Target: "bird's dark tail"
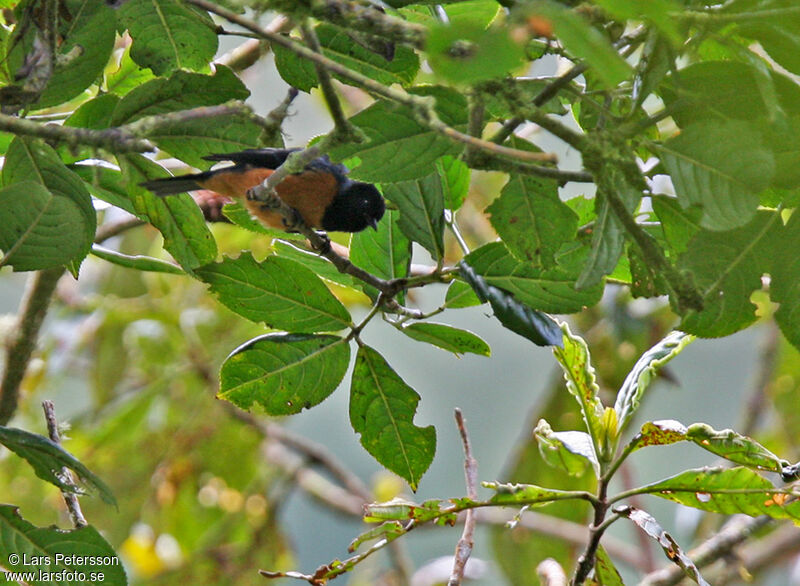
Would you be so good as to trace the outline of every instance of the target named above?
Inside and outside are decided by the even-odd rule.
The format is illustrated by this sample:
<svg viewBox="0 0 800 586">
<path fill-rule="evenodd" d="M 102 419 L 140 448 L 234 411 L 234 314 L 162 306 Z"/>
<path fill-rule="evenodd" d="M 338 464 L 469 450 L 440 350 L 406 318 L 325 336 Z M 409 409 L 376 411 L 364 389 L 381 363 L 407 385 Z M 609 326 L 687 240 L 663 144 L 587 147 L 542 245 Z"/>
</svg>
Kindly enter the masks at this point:
<svg viewBox="0 0 800 586">
<path fill-rule="evenodd" d="M 210 176 L 210 172 L 200 173 L 180 176 L 157 179 L 143 182 L 138 184 L 159 196 L 165 196 L 182 193 L 189 191 L 202 189 L 201 182 L 205 181 Z"/>
</svg>

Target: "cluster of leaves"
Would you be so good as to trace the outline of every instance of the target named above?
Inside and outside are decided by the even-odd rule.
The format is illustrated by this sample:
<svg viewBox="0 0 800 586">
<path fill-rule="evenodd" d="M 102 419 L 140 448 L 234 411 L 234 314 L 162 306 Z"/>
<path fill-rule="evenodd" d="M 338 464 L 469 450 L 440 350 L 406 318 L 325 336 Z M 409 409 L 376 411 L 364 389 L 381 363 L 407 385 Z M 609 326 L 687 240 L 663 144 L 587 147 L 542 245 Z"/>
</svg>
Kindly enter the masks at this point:
<svg viewBox="0 0 800 586">
<path fill-rule="evenodd" d="M 574 8 L 571 3 L 476 0 L 449 3 L 441 10 L 410 2 L 393 2 L 388 15 L 373 10 L 372 29 L 355 31 L 337 22 L 318 22 L 312 29 L 340 82 L 357 85 L 366 77 L 376 101 L 345 121 L 363 141 L 331 145 L 328 155 L 351 166 L 352 178 L 377 183 L 392 207 L 374 232 L 354 234 L 348 241 L 350 261 L 378 278 L 402 285 L 391 299 L 296 242 L 276 238 L 268 258 L 222 256 L 197 206 L 188 195 L 160 199 L 139 186 L 142 181 L 167 175 L 161 166 L 141 154 L 141 138 L 192 167 L 208 169 L 207 154 L 283 144 L 276 127 L 241 105 L 250 92 L 230 68 L 209 65 L 217 50 L 218 29 L 207 12 L 183 1 L 127 2 L 115 8 L 100 0 L 52 2 L 9 3 L 1 44 L 0 89 L 4 134 L 0 200 L 0 264 L 22 272 L 66 266 L 76 277 L 87 254 L 133 269 L 187 275 L 208 285 L 220 302 L 241 317 L 279 331 L 256 337 L 234 350 L 221 367 L 220 396 L 245 410 L 257 407 L 269 415 L 290 415 L 320 403 L 339 386 L 348 368 L 352 344 L 358 345 L 350 388 L 350 420 L 366 451 L 416 489 L 436 450 L 436 430 L 413 423 L 420 396 L 359 333 L 379 311 L 402 334 L 456 353 L 490 354 L 488 345 L 472 333 L 427 319 L 443 311 L 489 302 L 500 323 L 537 344 L 553 346 L 581 408 L 587 435 L 560 435 L 543 425 L 538 436 L 554 456 L 571 466 L 588 460 L 602 482 L 616 469 L 620 435 L 637 406 L 654 363 L 672 356 L 681 334 L 665 340 L 623 386 L 614 410 L 600 404 L 585 347 L 546 313 L 571 314 L 598 303 L 608 282 L 627 285 L 635 296 L 668 296 L 683 333 L 703 337 L 727 336 L 756 322 L 751 295 L 766 282 L 781 332 L 800 348 L 799 265 L 792 245 L 800 240 L 800 219 L 797 215 L 800 85 L 782 69 L 800 74 L 796 33 L 800 10 L 790 0 L 736 0 L 732 2 L 601 0 Z M 124 254 L 95 245 L 97 220 L 92 197 L 120 208 L 157 228 L 175 264 L 157 258 Z M 474 169 L 505 171 L 510 179 L 485 211 L 500 241 L 469 233 L 461 254 L 450 250 L 447 228 L 460 237 L 457 221 Z M 785 466 L 756 448 L 746 440 L 695 427 L 664 425 L 643 430 L 636 442 L 698 441 L 727 457 L 745 441 L 743 464 L 778 472 Z M 535 165 L 522 155 L 540 150 L 513 132 L 524 121 L 532 121 L 582 154 L 583 173 Z M 273 44 L 278 72 L 292 87 L 308 92 L 322 83 L 297 38 Z M 432 282 L 449 284 L 440 307 L 428 313 L 404 308 L 406 289 Z M 374 310 L 358 325 L 328 284 L 362 291 L 374 301 Z M 701 493 L 712 492 L 714 482 L 748 494 L 780 494 L 741 476 L 708 472 Z M 531 64 L 554 54 L 573 65 L 568 73 L 541 80 L 521 75 Z M 594 183 L 594 198 L 561 199 L 559 188 L 570 182 Z M 411 274 L 412 242 L 434 260 L 429 272 Z M 50 115 L 66 111 L 62 132 L 55 134 L 29 114 Z M 271 236 L 233 205 L 225 213 L 234 224 Z M 295 18 L 324 17 L 310 1 L 285 7 Z M 722 496 L 719 512 L 770 513 L 750 502 L 733 507 Z M 521 505 L 530 490 L 507 490 Z M 480 140 L 465 146 L 464 131 Z"/>
</svg>

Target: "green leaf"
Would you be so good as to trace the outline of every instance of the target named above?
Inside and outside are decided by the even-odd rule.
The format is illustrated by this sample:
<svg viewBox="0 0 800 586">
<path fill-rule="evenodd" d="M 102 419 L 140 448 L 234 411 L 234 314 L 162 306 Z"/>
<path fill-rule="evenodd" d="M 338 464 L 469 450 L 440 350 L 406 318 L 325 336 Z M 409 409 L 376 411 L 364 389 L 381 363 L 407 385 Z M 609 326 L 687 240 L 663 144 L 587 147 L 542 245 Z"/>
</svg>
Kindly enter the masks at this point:
<svg viewBox="0 0 800 586">
<path fill-rule="evenodd" d="M 704 307 L 701 312 L 689 311 L 679 326 L 681 330 L 703 337 L 717 337 L 732 334 L 756 321 L 756 306 L 749 301 L 751 293 L 761 287 L 761 275 L 768 271 L 768 263 L 771 255 L 769 245 L 780 219 L 778 213 L 761 210 L 750 223 L 738 229 L 722 232 L 703 230 L 693 238 L 686 253 L 679 258 L 679 269 L 692 271 L 697 288 L 703 295 Z"/>
<path fill-rule="evenodd" d="M 442 182 L 445 203 L 445 207 L 450 210 L 455 211 L 459 209 L 467 195 L 469 188 L 471 171 L 463 161 L 452 156 L 448 155 L 436 161 L 436 168 Z"/>
<path fill-rule="evenodd" d="M 136 211 L 127 188 L 125 180 L 122 174 L 119 170 L 112 169 L 105 166 L 84 164 L 75 164 L 68 168 L 83 180 L 90 194 L 99 199 L 135 215 Z"/>
<path fill-rule="evenodd" d="M 56 486 L 61 490 L 74 493 L 80 493 L 78 488 L 64 482 L 60 477 L 61 470 L 65 467 L 73 471 L 77 476 L 89 489 L 98 494 L 103 501 L 116 506 L 116 502 L 112 493 L 105 483 L 78 460 L 60 446 L 46 437 L 19 429 L 0 426 L 0 443 L 30 464 L 38 477 Z"/>
<path fill-rule="evenodd" d="M 775 239 L 769 249 L 772 260 L 769 271 L 771 276 L 770 297 L 774 302 L 781 303 L 774 315 L 774 318 L 787 340 L 796 347 L 800 349 L 800 257 L 796 253 L 796 246 L 785 244 L 800 242 L 800 216 L 796 209 L 785 226 L 779 226 L 775 231 Z"/>
<path fill-rule="evenodd" d="M 553 352 L 564 373 L 567 390 L 577 401 L 596 456 L 604 454 L 604 447 L 600 439 L 604 437 L 603 422 L 604 407 L 599 397 L 599 388 L 587 345 L 584 339 L 572 334 L 567 324 L 561 324 L 563 335 L 563 347 L 554 347 Z"/>
<path fill-rule="evenodd" d="M 229 401 L 244 410 L 250 410 L 254 403 L 260 405 L 268 415 L 276 416 L 294 414 L 318 404 L 328 397 L 336 388 L 343 378 L 349 364 L 350 351 L 348 342 L 340 337 L 328 335 L 292 334 L 268 334 L 253 339 L 233 351 L 224 362 L 220 374 L 220 389 L 218 397 Z"/>
<path fill-rule="evenodd" d="M 666 479 L 643 487 L 639 491 L 650 494 L 697 509 L 728 515 L 741 513 L 753 517 L 764 515 L 777 519 L 790 519 L 800 522 L 800 501 L 790 499 L 788 491 L 781 489 L 776 489 L 772 483 L 755 472 L 743 467 L 729 468 L 713 468 L 708 467 L 698 470 L 688 470 Z"/>
<path fill-rule="evenodd" d="M 591 438 L 587 433 L 576 431 L 554 432 L 551 427 L 545 420 L 541 419 L 534 430 L 534 435 L 542 458 L 551 466 L 562 470 L 571 476 L 579 476 L 584 473 L 588 464 L 592 464 L 596 475 L 600 476 L 599 464 L 592 446 Z"/>
<path fill-rule="evenodd" d="M 491 350 L 488 344 L 472 332 L 456 328 L 443 324 L 427 322 L 410 324 L 399 329 L 413 339 L 434 345 L 460 356 L 462 354 L 467 352 L 484 356 L 490 356 Z"/>
<path fill-rule="evenodd" d="M 350 177 L 364 181 L 388 183 L 421 178 L 433 173 L 436 160 L 445 155 L 457 155 L 463 148 L 462 144 L 454 142 L 416 120 L 410 108 L 383 100 L 379 100 L 350 119 L 352 123 L 362 130 L 368 138 L 367 142 L 340 145 L 331 150 L 330 156 L 337 161 L 358 157 L 362 163 L 350 171 Z M 436 111 L 442 121 L 451 126 L 461 126 L 466 124 L 467 105 L 463 95 L 450 89 L 434 86 L 425 86 L 415 89 L 412 93 L 436 98 Z"/>
<path fill-rule="evenodd" d="M 213 76 L 177 71 L 171 77 L 154 79 L 137 87 L 122 98 L 114 111 L 112 122 L 113 126 L 129 123 L 144 117 L 162 114 L 199 107 L 217 105 L 233 100 L 243 101 L 249 96 L 249 92 L 238 77 L 227 67 L 216 65 L 216 72 Z"/>
<path fill-rule="evenodd" d="M 594 579 L 599 586 L 625 586 L 620 574 L 614 565 L 611 558 L 602 546 L 599 546 L 595 554 Z"/>
<path fill-rule="evenodd" d="M 596 211 L 596 217 L 593 229 L 590 255 L 582 272 L 575 285 L 578 290 L 596 286 L 601 283 L 603 276 L 610 274 L 615 269 L 624 250 L 625 232 L 608 199 L 610 197 L 620 197 L 628 212 L 632 213 L 638 207 L 641 196 L 639 192 L 628 185 L 624 179 L 615 177 L 610 181 L 614 194 L 609 194 L 602 190 L 598 191 L 595 201 Z"/>
<path fill-rule="evenodd" d="M 557 322 L 547 314 L 535 310 L 515 299 L 514 295 L 490 284 L 473 270 L 466 262 L 462 261 L 459 265 L 461 277 L 470 285 L 480 300 L 489 301 L 496 317 L 504 327 L 528 339 L 538 346 L 560 345 L 563 343 L 561 331 Z"/>
<path fill-rule="evenodd" d="M 0 194 L 5 205 L 1 206 L 3 219 L 11 229 L 0 232 L 0 245 L 6 254 L 1 264 L 13 264 L 16 270 L 29 270 L 57 266 L 70 263 L 73 274 L 88 253 L 96 231 L 96 216 L 89 194 L 80 179 L 65 167 L 53 149 L 42 141 L 16 136 L 9 148 L 2 171 L 2 180 L 5 187 Z M 40 186 L 31 189 L 31 196 L 26 195 L 25 190 L 32 187 L 31 182 Z"/>
<path fill-rule="evenodd" d="M 774 156 L 762 143 L 758 129 L 749 123 L 737 121 L 710 121 L 689 125 L 676 137 L 665 143 L 659 151 L 663 163 L 669 172 L 680 202 L 685 208 L 696 204 L 702 206 L 703 214 L 700 222 L 703 227 L 714 230 L 724 230 L 742 226 L 752 219 L 759 203 L 758 194 L 770 184 L 775 170 Z"/>
<path fill-rule="evenodd" d="M 244 252 L 237 258 L 224 257 L 222 262 L 210 264 L 197 269 L 196 274 L 210 286 L 211 290 L 227 308 L 254 322 L 263 322 L 270 327 L 298 332 L 335 331 L 351 326 L 350 315 L 341 303 L 312 271 L 301 265 L 285 258 L 271 256 L 259 264 L 249 252 Z"/>
<path fill-rule="evenodd" d="M 463 308 L 481 305 L 484 302 L 479 299 L 470 285 L 460 280 L 453 280 L 447 290 L 445 298 L 445 305 L 449 308 L 455 309 L 458 308 Z"/>
<path fill-rule="evenodd" d="M 350 260 L 357 266 L 376 276 L 388 280 L 407 277 L 411 260 L 411 242 L 400 228 L 398 218 L 400 213 L 394 210 L 388 210 L 378 224 L 377 230 L 366 230 L 353 234 L 350 245 Z M 377 298 L 378 291 L 370 286 L 364 285 L 365 292 L 373 298 Z"/>
<path fill-rule="evenodd" d="M 642 2 L 631 0 L 597 0 L 597 4 L 618 20 L 648 20 L 676 46 L 683 42 L 683 35 L 677 28 L 674 14 L 680 12 L 681 8 L 674 0 L 648 0 L 648 2 Z"/>
<path fill-rule="evenodd" d="M 64 103 L 77 96 L 97 80 L 111 56 L 114 45 L 116 28 L 115 11 L 105 2 L 98 0 L 68 0 L 60 3 L 59 34 L 55 67 L 47 85 L 32 108 L 40 109 Z M 14 47 L 9 56 L 11 71 L 17 71 L 34 46 L 34 37 L 41 34 L 38 28 L 28 21 L 28 26 L 18 26 L 16 30 L 23 31 L 23 37 Z"/>
<path fill-rule="evenodd" d="M 579 14 L 561 5 L 551 1 L 537 3 L 536 13 L 551 21 L 556 38 L 564 45 L 568 52 L 574 56 L 585 60 L 592 68 L 593 73 L 600 79 L 607 88 L 611 88 L 628 78 L 631 68 L 609 43 L 605 36 L 592 26 Z"/>
<path fill-rule="evenodd" d="M 433 460 L 436 446 L 436 432 L 433 426 L 421 428 L 414 425 L 413 420 L 420 397 L 412 388 L 407 385 L 376 351 L 367 346 L 360 346 L 353 373 L 350 401 L 350 420 L 355 432 L 359 434 L 362 445 L 378 462 L 407 481 L 412 490 L 416 491 L 422 476 Z"/>
<path fill-rule="evenodd" d="M 279 240 L 273 240 L 272 247 L 276 255 L 296 262 L 306 267 L 322 279 L 350 289 L 359 290 L 364 283 L 347 274 L 339 272 L 337 268 L 327 259 L 316 252 L 301 247 L 289 241 Z"/>
<path fill-rule="evenodd" d="M 795 74 L 800 74 L 800 18 L 800 14 L 795 13 L 785 13 L 769 19 L 761 18 L 742 19 L 737 24 L 737 31 L 740 35 L 755 39 L 771 58 L 787 70 Z M 794 6 L 792 3 L 767 3 L 766 10 L 777 8 L 776 4 Z M 752 13 L 752 9 L 747 12 Z"/>
<path fill-rule="evenodd" d="M 111 124 L 111 117 L 116 106 L 119 101 L 119 97 L 112 94 L 101 94 L 96 97 L 84 103 L 73 112 L 64 122 L 64 126 L 86 128 L 99 130 L 109 128 Z"/>
<path fill-rule="evenodd" d="M 687 428 L 681 423 L 675 420 L 657 420 L 659 421 L 644 422 L 638 435 L 631 440 L 631 443 L 635 444 L 635 449 L 650 446 L 661 446 L 686 441 L 686 436 Z"/>
<path fill-rule="evenodd" d="M 157 258 L 139 255 L 127 255 L 96 244 L 92 246 L 91 254 L 97 257 L 120 266 L 141 271 L 156 272 L 172 274 L 185 274 L 181 268 L 175 265 Z"/>
<path fill-rule="evenodd" d="M 0 505 L 0 565 L 9 570 L 13 569 L 39 576 L 78 576 L 82 574 L 89 578 L 103 572 L 103 581 L 91 580 L 104 586 L 124 586 L 128 583 L 123 565 L 111 546 L 93 526 L 87 526 L 66 531 L 53 527 L 37 527 L 22 518 L 17 507 L 9 505 Z M 31 581 L 37 584 L 52 584 L 56 583 L 74 585 L 88 582 L 81 580 L 65 580 Z M 10 561 L 12 554 L 32 561 L 22 566 Z M 87 557 L 102 561 L 102 565 L 85 562 Z"/>
<path fill-rule="evenodd" d="M 515 260 L 501 242 L 493 242 L 478 248 L 465 257 L 465 262 L 490 285 L 498 287 L 512 294 L 520 302 L 534 309 L 554 313 L 573 313 L 598 302 L 603 292 L 602 284 L 580 291 L 575 290 L 576 271 L 560 267 L 545 269 Z"/>
<path fill-rule="evenodd" d="M 262 129 L 247 115 L 243 113 L 200 118 L 159 125 L 155 130 L 143 132 L 141 137 L 149 139 L 160 148 L 194 167 L 205 168 L 211 164 L 202 158 L 210 153 L 226 153 L 264 146 L 261 141 Z"/>
<path fill-rule="evenodd" d="M 631 521 L 649 536 L 656 540 L 664 551 L 667 558 L 685 571 L 687 575 L 700 586 L 711 586 L 708 582 L 703 579 L 693 561 L 685 554 L 672 536 L 662 528 L 655 518 L 645 511 L 631 507 L 625 507 L 614 511 L 620 513 Z"/>
<path fill-rule="evenodd" d="M 411 48 L 401 45 L 396 45 L 393 59 L 390 61 L 377 53 L 363 46 L 348 32 L 336 26 L 324 23 L 314 28 L 324 55 L 333 60 L 384 85 L 391 85 L 395 83 L 406 86 L 414 81 L 420 66 L 419 57 Z M 291 50 L 276 44 L 273 48 L 277 69 L 283 79 L 291 86 L 306 92 L 319 85 L 314 65 L 309 60 L 301 58 Z M 343 83 L 352 83 L 349 79 L 333 75 Z"/>
<path fill-rule="evenodd" d="M 444 229 L 444 198 L 441 180 L 438 174 L 432 174 L 420 179 L 384 185 L 384 196 L 398 207 L 400 214 L 397 224 L 409 239 L 419 243 L 429 252 L 435 260 L 441 259 L 444 253 L 443 233 Z"/>
<path fill-rule="evenodd" d="M 618 429 L 623 430 L 638 408 L 645 391 L 657 374 L 658 370 L 680 353 L 696 338 L 679 331 L 673 331 L 644 353 L 630 371 L 618 392 L 614 408 L 617 414 Z"/>
<path fill-rule="evenodd" d="M 480 81 L 502 77 L 522 65 L 525 57 L 523 47 L 511 38 L 509 29 L 505 27 L 497 27 L 486 28 L 481 23 L 463 22 L 456 24 L 434 24 L 430 27 L 426 47 L 428 62 L 433 70 L 442 78 L 456 84 L 470 85 Z"/>
<path fill-rule="evenodd" d="M 682 253 L 686 251 L 690 240 L 701 228 L 700 223 L 702 212 L 701 206 L 691 206 L 684 209 L 678 202 L 676 198 L 664 195 L 652 195 L 651 199 L 654 210 L 659 219 L 667 243 L 671 251 L 675 253 Z"/>
<path fill-rule="evenodd" d="M 216 243 L 206 224 L 201 211 L 192 198 L 187 194 L 159 197 L 139 185 L 142 181 L 164 176 L 164 171 L 160 166 L 140 155 L 129 154 L 117 156 L 132 199 L 136 215 L 148 221 L 159 230 L 164 238 L 164 247 L 186 271 L 190 271 L 215 259 L 217 254 Z"/>
<path fill-rule="evenodd" d="M 564 243 L 574 238 L 577 227 L 577 215 L 559 199 L 557 184 L 553 181 L 525 176 L 518 176 L 511 179 L 503 189 L 500 196 L 485 210 L 490 216 L 490 221 L 507 248 L 518 260 L 549 268 L 555 264 L 554 255 Z"/>
<path fill-rule="evenodd" d="M 482 482 L 484 487 L 497 492 L 490 500 L 493 504 L 504 506 L 524 505 L 529 504 L 549 503 L 557 500 L 572 499 L 576 499 L 575 493 L 570 491 L 564 491 L 546 488 L 530 484 L 514 484 L 494 482 Z"/>
<path fill-rule="evenodd" d="M 754 440 L 729 429 L 719 431 L 703 423 L 696 423 L 688 427 L 686 437 L 690 441 L 711 452 L 732 462 L 752 468 L 779 473 L 790 463 L 780 458 Z"/>
<path fill-rule="evenodd" d="M 152 71 L 146 68 L 142 68 L 131 59 L 130 54 L 131 47 L 129 45 L 119 56 L 118 60 L 113 66 L 109 66 L 106 70 L 105 83 L 104 85 L 107 92 L 121 97 L 154 78 Z"/>
<path fill-rule="evenodd" d="M 121 27 L 127 28 L 133 42 L 130 52 L 131 58 L 142 67 L 150 68 L 155 75 L 168 75 L 180 69 L 199 71 L 207 71 L 211 61 L 216 53 L 218 44 L 215 26 L 208 14 L 177 0 L 153 0 L 146 2 L 128 2 L 117 8 L 117 16 Z"/>
</svg>

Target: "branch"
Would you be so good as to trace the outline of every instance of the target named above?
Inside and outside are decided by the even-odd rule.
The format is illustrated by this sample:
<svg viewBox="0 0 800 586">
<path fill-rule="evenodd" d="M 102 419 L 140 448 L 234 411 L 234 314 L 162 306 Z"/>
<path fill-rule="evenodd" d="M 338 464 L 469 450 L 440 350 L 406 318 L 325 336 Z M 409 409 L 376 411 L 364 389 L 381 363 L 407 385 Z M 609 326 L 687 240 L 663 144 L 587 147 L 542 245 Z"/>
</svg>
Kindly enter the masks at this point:
<svg viewBox="0 0 800 586">
<path fill-rule="evenodd" d="M 567 578 L 564 570 L 558 562 L 552 558 L 548 558 L 544 560 L 537 566 L 536 571 L 542 586 L 566 586 L 567 582 Z"/>
<path fill-rule="evenodd" d="M 417 120 L 429 128 L 455 141 L 476 147 L 500 156 L 526 161 L 541 161 L 556 162 L 556 157 L 551 153 L 531 152 L 505 147 L 468 135 L 449 126 L 439 119 L 434 109 L 435 100 L 428 97 L 414 96 L 399 88 L 388 87 L 346 67 L 284 36 L 268 31 L 253 21 L 206 0 L 186 0 L 191 4 L 218 15 L 253 32 L 274 43 L 281 45 L 303 58 L 311 61 L 371 92 L 409 107 Z"/>
<path fill-rule="evenodd" d="M 474 510 L 467 510 L 462 535 L 457 544 L 454 559 L 454 563 L 450 578 L 447 586 L 458 586 L 462 582 L 467 562 L 471 554 L 474 543 L 475 515 Z M 473 500 L 477 500 L 477 490 L 478 480 L 477 463 L 472 454 L 470 442 L 461 409 L 455 408 L 455 417 L 462 441 L 465 454 L 465 478 L 468 497 Z"/>
<path fill-rule="evenodd" d="M 89 525 L 82 512 L 78 499 L 77 494 L 62 489 L 61 492 L 70 515 L 74 528 L 80 528 Z M 60 446 L 61 443 L 53 402 L 49 400 L 44 400 L 42 406 L 47 424 L 49 439 Z M 58 475 L 65 484 L 75 487 L 75 482 L 72 474 L 67 467 L 63 467 Z"/>
</svg>

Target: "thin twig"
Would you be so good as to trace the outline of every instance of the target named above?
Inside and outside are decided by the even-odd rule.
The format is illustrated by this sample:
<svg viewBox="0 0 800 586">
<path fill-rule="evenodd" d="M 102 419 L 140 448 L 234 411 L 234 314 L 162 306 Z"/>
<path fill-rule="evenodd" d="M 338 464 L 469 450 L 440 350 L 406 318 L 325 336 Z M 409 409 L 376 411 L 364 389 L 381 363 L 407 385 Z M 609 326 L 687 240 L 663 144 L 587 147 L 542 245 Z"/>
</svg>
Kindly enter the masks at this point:
<svg viewBox="0 0 800 586">
<path fill-rule="evenodd" d="M 476 523 L 474 511 L 468 509 L 466 513 L 463 531 L 456 547 L 453 567 L 449 581 L 447 586 L 457 586 L 461 584 L 466 566 L 474 545 L 474 532 Z M 455 408 L 455 418 L 464 448 L 465 458 L 465 475 L 467 495 L 471 500 L 477 500 L 478 473 L 477 468 L 477 462 L 472 454 L 470 441 L 461 409 Z"/>
<path fill-rule="evenodd" d="M 67 490 L 61 490 L 62 495 L 71 518 L 74 528 L 80 528 L 89 525 L 83 514 L 76 494 Z M 49 400 L 43 400 L 42 405 L 48 430 L 49 439 L 60 446 L 61 442 L 53 402 Z M 75 482 L 71 472 L 68 468 L 63 467 L 58 475 L 64 483 L 70 486 L 75 486 Z"/>
<path fill-rule="evenodd" d="M 567 577 L 564 570 L 558 562 L 551 558 L 547 558 L 537 565 L 536 571 L 542 586 L 566 586 L 567 582 Z"/>
</svg>

